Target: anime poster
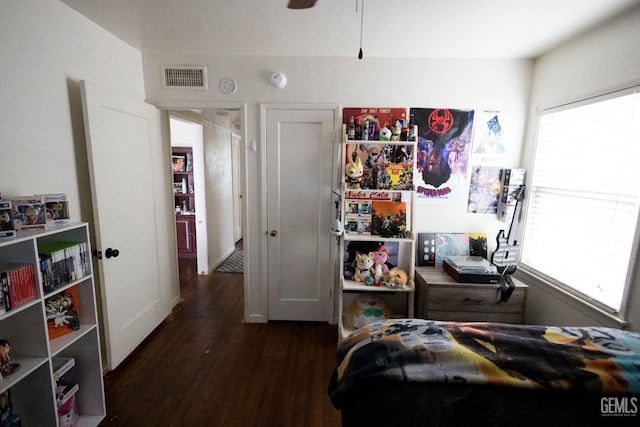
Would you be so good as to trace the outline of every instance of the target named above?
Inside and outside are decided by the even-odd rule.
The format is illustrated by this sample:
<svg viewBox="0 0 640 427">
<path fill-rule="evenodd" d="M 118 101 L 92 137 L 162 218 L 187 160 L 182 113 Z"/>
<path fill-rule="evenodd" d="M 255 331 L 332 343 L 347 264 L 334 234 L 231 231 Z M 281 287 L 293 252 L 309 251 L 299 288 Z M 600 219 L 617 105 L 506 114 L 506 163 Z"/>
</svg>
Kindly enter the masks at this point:
<svg viewBox="0 0 640 427">
<path fill-rule="evenodd" d="M 473 166 L 471 174 L 467 210 L 468 213 L 496 214 L 498 211 L 498 205 L 501 187 L 501 176 L 502 168 L 497 167 L 477 166 Z"/>
<path fill-rule="evenodd" d="M 414 180 L 418 199 L 418 203 L 431 202 L 443 204 L 452 204 L 463 203 L 466 198 L 467 169 L 469 162 L 473 130 L 474 110 L 460 110 L 441 108 L 411 108 L 410 112 L 414 117 L 415 123 L 418 127 L 417 155 L 417 173 Z"/>
<path fill-rule="evenodd" d="M 476 114 L 474 135 L 473 158 L 473 163 L 480 165 L 497 165 L 503 163 L 503 159 L 507 152 L 506 142 L 504 136 L 504 125 L 510 126 L 510 122 L 504 113 L 496 110 L 484 110 Z"/>
</svg>

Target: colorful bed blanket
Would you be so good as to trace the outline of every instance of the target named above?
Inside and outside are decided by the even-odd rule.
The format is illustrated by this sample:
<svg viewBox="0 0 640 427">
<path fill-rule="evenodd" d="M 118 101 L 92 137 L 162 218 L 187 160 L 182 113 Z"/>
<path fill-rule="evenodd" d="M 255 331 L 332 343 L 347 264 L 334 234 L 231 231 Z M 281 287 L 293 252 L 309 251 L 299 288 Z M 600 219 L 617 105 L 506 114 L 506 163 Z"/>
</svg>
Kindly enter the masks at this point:
<svg viewBox="0 0 640 427">
<path fill-rule="evenodd" d="M 621 330 L 601 327 L 558 327 L 488 323 L 441 322 L 419 319 L 396 319 L 366 325 L 338 344 L 338 363 L 330 389 L 332 400 L 348 390 L 369 382 L 394 381 L 493 385 L 546 390 L 562 389 L 606 395 L 640 395 L 640 334 Z"/>
</svg>

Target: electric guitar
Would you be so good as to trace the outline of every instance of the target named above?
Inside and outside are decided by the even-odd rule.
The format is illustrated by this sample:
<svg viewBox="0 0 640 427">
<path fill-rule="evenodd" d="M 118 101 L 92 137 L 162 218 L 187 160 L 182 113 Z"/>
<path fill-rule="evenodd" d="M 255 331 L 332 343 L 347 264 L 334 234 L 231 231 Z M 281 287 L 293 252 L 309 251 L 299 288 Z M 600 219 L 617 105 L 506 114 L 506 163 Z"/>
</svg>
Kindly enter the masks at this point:
<svg viewBox="0 0 640 427">
<path fill-rule="evenodd" d="M 518 225 L 521 209 L 521 203 L 524 198 L 525 188 L 523 184 L 515 192 L 514 197 L 516 204 L 508 234 L 505 237 L 505 230 L 500 230 L 497 236 L 497 246 L 491 258 L 491 262 L 497 267 L 498 271 L 501 275 L 500 283 L 501 289 L 501 302 L 507 302 L 515 287 L 515 285 L 509 275 L 516 271 L 516 260 L 520 249 L 520 245 L 515 239 L 516 230 Z"/>
</svg>

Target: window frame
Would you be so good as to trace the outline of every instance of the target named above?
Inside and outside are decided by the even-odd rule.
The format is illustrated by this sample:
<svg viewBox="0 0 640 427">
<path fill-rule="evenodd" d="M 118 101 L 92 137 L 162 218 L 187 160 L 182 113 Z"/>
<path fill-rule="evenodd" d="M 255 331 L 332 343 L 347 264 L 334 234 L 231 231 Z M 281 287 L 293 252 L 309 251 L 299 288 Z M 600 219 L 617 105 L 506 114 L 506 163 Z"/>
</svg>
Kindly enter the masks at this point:
<svg viewBox="0 0 640 427">
<path fill-rule="evenodd" d="M 640 211 L 636 219 L 635 233 L 633 238 L 621 301 L 620 309 L 616 310 L 585 294 L 575 288 L 520 262 L 515 277 L 523 281 L 538 285 L 542 285 L 551 290 L 553 294 L 570 302 L 577 302 L 580 307 L 589 309 L 604 319 L 615 322 L 621 327 L 626 326 L 630 309 L 632 289 L 636 286 L 640 286 L 640 224 Z M 541 120 L 544 115 L 568 110 L 640 92 L 640 84 L 636 83 L 634 85 L 584 97 L 562 103 L 539 108 L 533 111 L 536 116 L 534 121 L 533 142 L 527 161 L 527 183 L 530 189 L 534 172 Z M 525 197 L 523 204 L 523 216 L 521 220 L 522 227 L 517 234 L 521 240 L 524 236 L 527 225 L 529 200 Z M 522 257 L 522 251 L 520 251 L 519 262 Z"/>
</svg>

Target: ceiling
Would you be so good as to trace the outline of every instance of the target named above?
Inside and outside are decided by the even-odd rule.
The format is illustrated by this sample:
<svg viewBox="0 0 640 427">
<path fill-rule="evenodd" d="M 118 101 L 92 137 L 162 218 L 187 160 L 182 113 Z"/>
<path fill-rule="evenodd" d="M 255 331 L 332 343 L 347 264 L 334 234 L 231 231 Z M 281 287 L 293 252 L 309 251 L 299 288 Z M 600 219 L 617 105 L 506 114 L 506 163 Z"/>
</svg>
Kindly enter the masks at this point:
<svg viewBox="0 0 640 427">
<path fill-rule="evenodd" d="M 213 55 L 248 55 L 356 57 L 360 46 L 361 16 L 363 11 L 362 44 L 364 57 L 477 58 L 534 58 L 560 43 L 639 4 L 640 0 L 319 0 L 314 8 L 303 10 L 287 10 L 287 0 L 60 0 L 145 54 L 155 53 Z"/>
</svg>

